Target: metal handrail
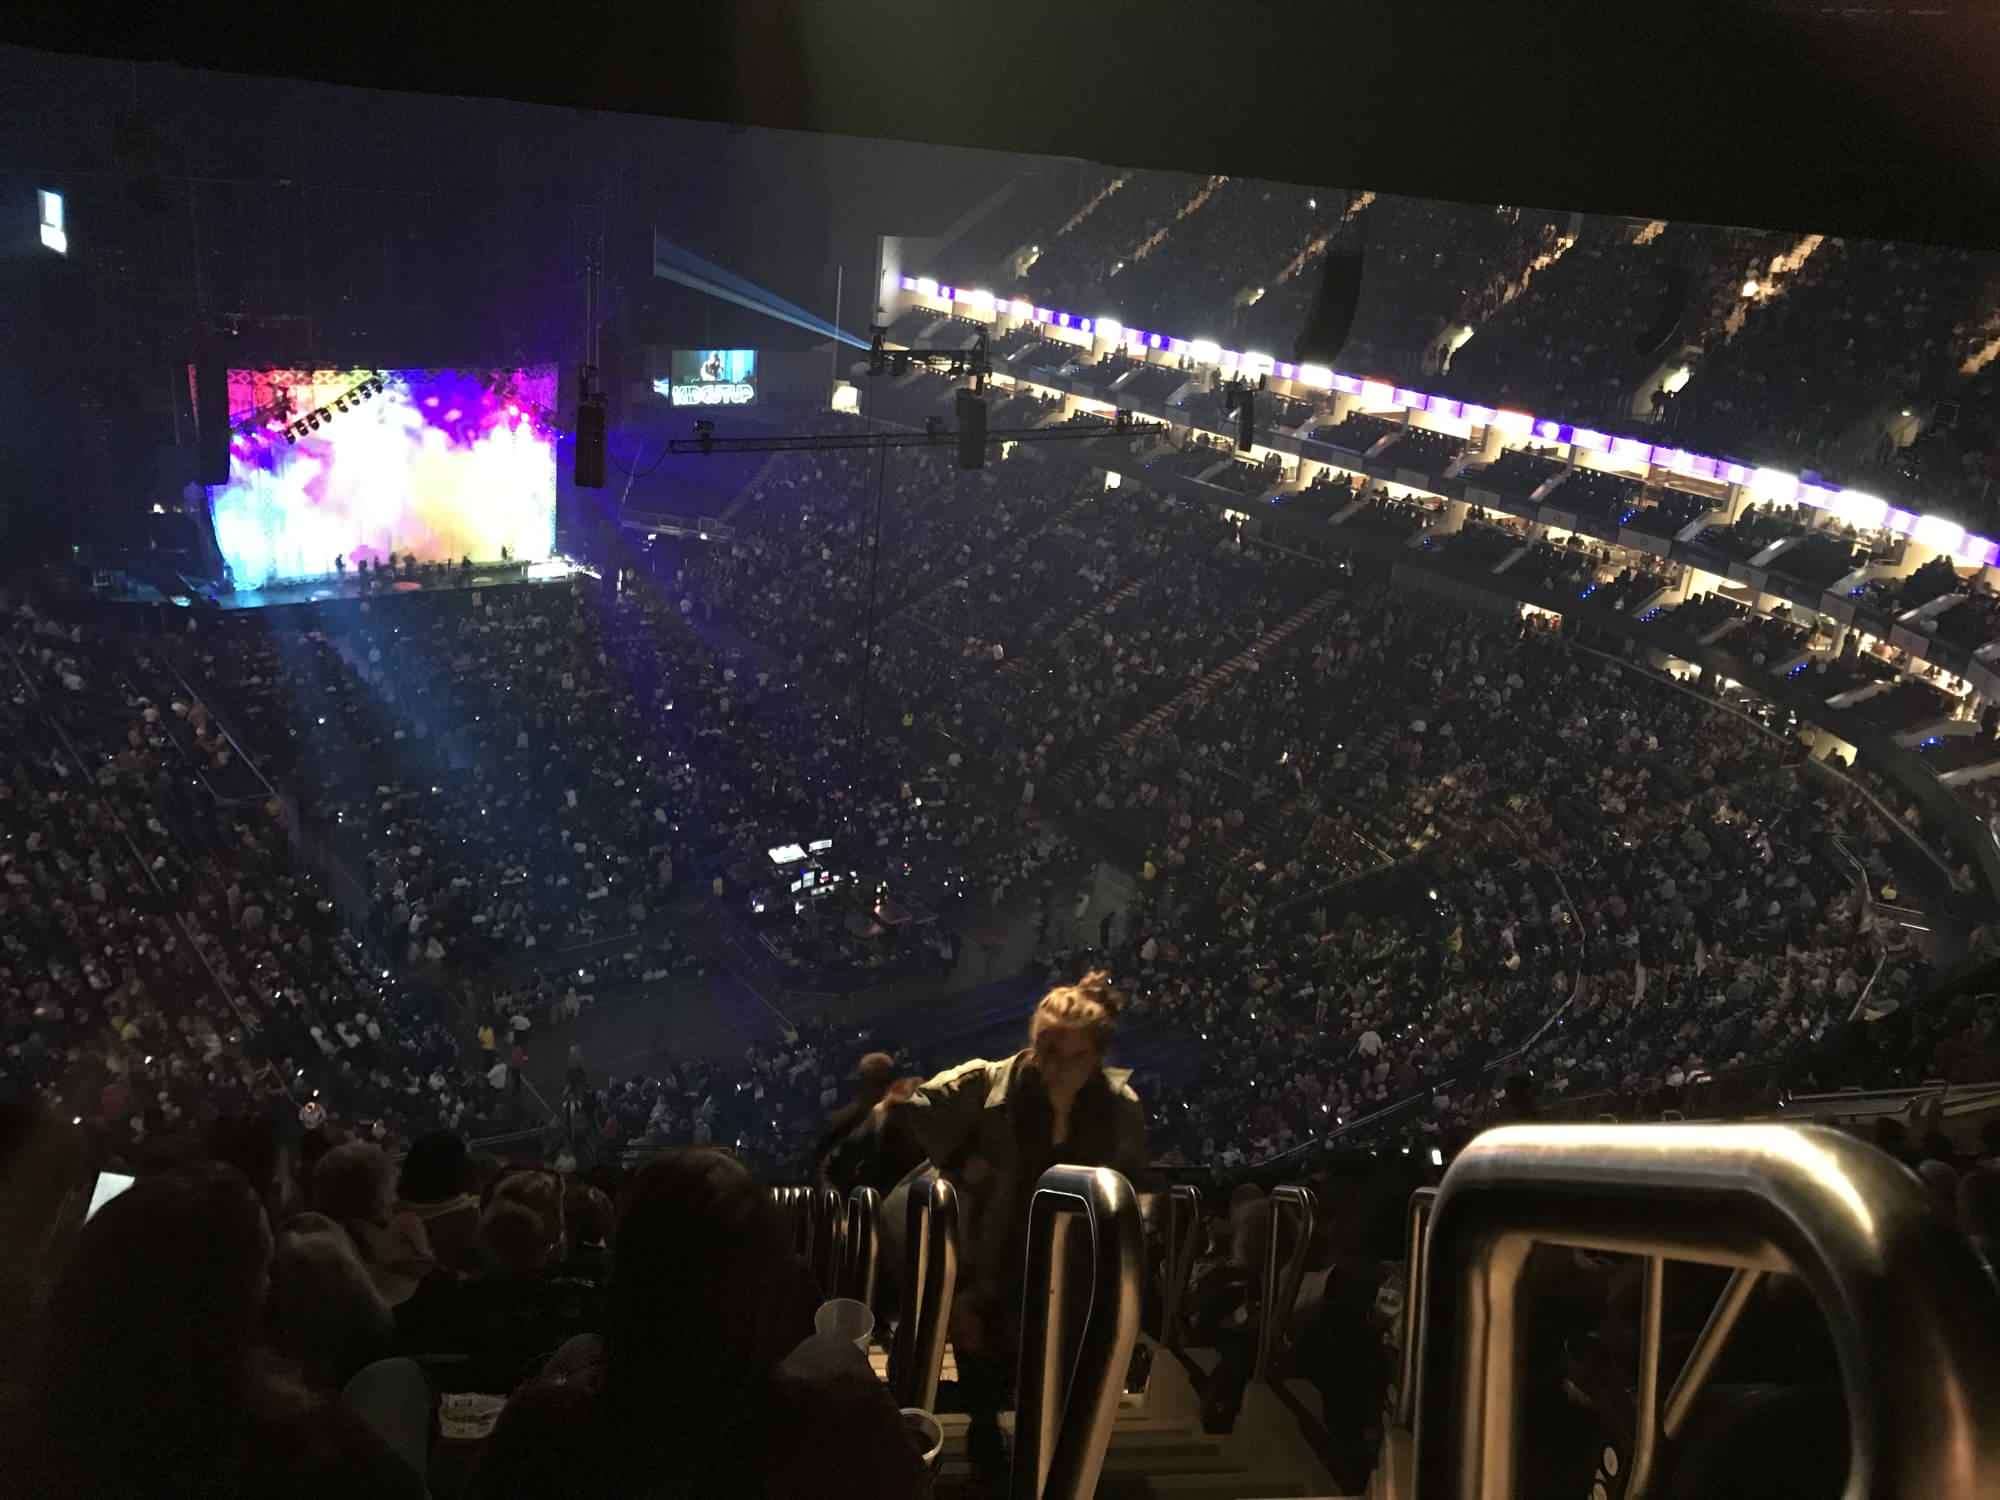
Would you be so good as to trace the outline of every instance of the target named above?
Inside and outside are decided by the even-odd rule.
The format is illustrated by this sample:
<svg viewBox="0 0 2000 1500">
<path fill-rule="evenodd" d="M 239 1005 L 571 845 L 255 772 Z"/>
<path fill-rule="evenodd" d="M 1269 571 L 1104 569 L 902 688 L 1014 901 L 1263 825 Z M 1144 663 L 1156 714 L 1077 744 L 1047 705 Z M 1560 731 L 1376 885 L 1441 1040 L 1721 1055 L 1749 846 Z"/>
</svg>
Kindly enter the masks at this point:
<svg viewBox="0 0 2000 1500">
<path fill-rule="evenodd" d="M 847 1207 L 839 1191 L 830 1185 L 807 1189 L 811 1196 L 812 1240 L 808 1260 L 820 1287 L 826 1295 L 834 1295 L 846 1258 L 847 1226 Z"/>
<path fill-rule="evenodd" d="M 908 1196 L 906 1248 L 902 1276 L 902 1312 L 896 1331 L 892 1358 L 898 1406 L 934 1410 L 957 1278 L 960 1230 L 957 1193 L 951 1182 L 934 1172 L 912 1184 Z"/>
<path fill-rule="evenodd" d="M 1863 1018 L 1867 1010 L 1870 999 L 1891 955 L 1886 946 L 1878 956 L 1877 962 L 1867 982 L 1858 995 L 1855 1003 L 1847 1018 L 1850 1025 Z"/>
<path fill-rule="evenodd" d="M 1199 1248 L 1198 1239 L 1203 1227 L 1202 1196 L 1198 1187 L 1189 1183 L 1174 1183 L 1168 1190 L 1165 1233 L 1166 1245 L 1166 1282 L 1163 1298 L 1161 1341 L 1172 1349 L 1180 1344 L 1179 1321 L 1189 1278 Z"/>
<path fill-rule="evenodd" d="M 1141 1297 L 1143 1234 L 1137 1198 L 1127 1178 L 1109 1168 L 1056 1165 L 1041 1175 L 1029 1205 L 1011 1497 L 1015 1500 L 1087 1500 L 1095 1493 L 1138 1331 Z M 1080 1224 L 1090 1236 L 1091 1265 L 1088 1308 L 1081 1330 L 1075 1331 L 1073 1363 L 1064 1358 L 1072 1343 L 1068 1247 Z"/>
<path fill-rule="evenodd" d="M 1439 1190 L 1433 1187 L 1421 1187 L 1413 1191 L 1409 1202 L 1406 1254 L 1407 1270 L 1395 1425 L 1406 1430 L 1410 1428 L 1415 1417 L 1418 1351 L 1423 1325 L 1422 1312 L 1427 1250 L 1427 1235 Z"/>
<path fill-rule="evenodd" d="M 1284 1184 L 1273 1189 L 1269 1199 L 1271 1220 L 1264 1265 L 1262 1306 L 1252 1378 L 1261 1382 L 1270 1380 L 1280 1334 L 1290 1319 L 1303 1279 L 1306 1261 L 1317 1220 L 1317 1198 L 1311 1189 L 1300 1184 Z M 1296 1211 L 1299 1222 L 1298 1233 L 1281 1275 L 1279 1261 L 1280 1230 L 1288 1207 Z"/>
<path fill-rule="evenodd" d="M 838 1294 L 873 1306 L 876 1298 L 879 1254 L 877 1220 L 880 1208 L 880 1194 L 874 1187 L 856 1186 L 847 1198 L 845 1216 L 845 1246 L 837 1288 Z"/>
<path fill-rule="evenodd" d="M 1454 1162 L 1440 1188 L 1428 1236 L 1416 1430 L 1416 1492 L 1430 1500 L 1508 1500 L 1518 1494 L 1524 1272 L 1533 1246 L 1550 1245 L 1647 1257 L 1637 1420 L 1625 1496 L 1642 1500 L 1656 1472 L 1658 1444 L 1688 1412 L 1750 1293 L 1747 1275 L 1732 1282 L 1660 1410 L 1660 1284 L 1667 1259 L 1801 1277 L 1828 1320 L 1849 1421 L 1850 1460 L 1845 1500 L 1917 1495 L 1954 1500 L 2000 1492 L 2000 1309 L 1966 1245 L 1938 1220 L 1917 1180 L 1888 1156 L 1844 1133 L 1818 1127 L 1746 1125 L 1514 1126 L 1480 1135 Z"/>
<path fill-rule="evenodd" d="M 809 1189 L 796 1185 L 783 1185 L 771 1189 L 773 1199 L 790 1228 L 793 1250 L 804 1258 L 808 1255 L 810 1243 L 809 1202 Z"/>
</svg>

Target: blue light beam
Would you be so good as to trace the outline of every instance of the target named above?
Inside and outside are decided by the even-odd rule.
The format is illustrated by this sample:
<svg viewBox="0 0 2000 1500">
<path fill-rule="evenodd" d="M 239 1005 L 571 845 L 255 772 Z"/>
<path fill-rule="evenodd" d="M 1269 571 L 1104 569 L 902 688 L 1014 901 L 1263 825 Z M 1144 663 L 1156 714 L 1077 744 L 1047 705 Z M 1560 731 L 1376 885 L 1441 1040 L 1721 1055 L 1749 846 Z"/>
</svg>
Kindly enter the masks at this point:
<svg viewBox="0 0 2000 1500">
<path fill-rule="evenodd" d="M 868 350 L 869 342 L 768 291 L 671 244 L 655 232 L 655 275 L 859 350 Z"/>
</svg>

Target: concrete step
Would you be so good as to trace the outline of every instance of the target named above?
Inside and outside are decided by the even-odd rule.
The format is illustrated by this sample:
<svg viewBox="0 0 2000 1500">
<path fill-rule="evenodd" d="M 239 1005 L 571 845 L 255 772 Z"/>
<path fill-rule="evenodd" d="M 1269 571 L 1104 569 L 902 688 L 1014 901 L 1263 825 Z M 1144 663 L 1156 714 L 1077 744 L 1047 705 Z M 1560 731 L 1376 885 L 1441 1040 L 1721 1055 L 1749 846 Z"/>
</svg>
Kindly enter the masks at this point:
<svg viewBox="0 0 2000 1500">
<path fill-rule="evenodd" d="M 1172 1497 L 1176 1500 L 1257 1500 L 1278 1500 L 1282 1497 L 1304 1497 L 1309 1487 L 1302 1481 L 1291 1487 L 1261 1481 L 1253 1488 L 1244 1490 L 1240 1480 L 1201 1474 L 1162 1474 L 1148 1477 L 1143 1493 L 1148 1496 Z M 1099 1494 L 1104 1497 L 1109 1492 L 1101 1487 Z"/>
<path fill-rule="evenodd" d="M 1133 1451 L 1169 1452 L 1176 1451 L 1215 1451 L 1225 1446 L 1226 1437 L 1208 1435 L 1178 1419 L 1138 1413 L 1120 1417 L 1114 1428 L 1114 1445 Z M 938 1418 L 944 1433 L 946 1455 L 962 1451 L 963 1439 L 969 1427 L 969 1419 L 964 1413 L 945 1413 Z M 1001 1413 L 1001 1429 L 1011 1435 L 1015 1427 L 1015 1413 Z"/>
<path fill-rule="evenodd" d="M 1290 1413 L 1268 1389 L 1252 1386 L 1232 1434 L 1214 1436 L 1201 1431 L 1198 1394 L 1179 1360 L 1160 1349 L 1145 1396 L 1126 1396 L 1108 1449 L 1098 1493 L 1102 1500 L 1146 1500 L 1157 1495 L 1191 1500 L 1278 1500 L 1309 1496 L 1330 1497 L 1329 1479 L 1314 1457 Z M 940 1500 L 978 1492 L 978 1484 L 964 1457 L 965 1414 L 949 1412 L 938 1417 L 946 1437 L 937 1480 Z M 1011 1412 L 1001 1414 L 1000 1426 L 1011 1435 L 1014 1424 Z"/>
</svg>

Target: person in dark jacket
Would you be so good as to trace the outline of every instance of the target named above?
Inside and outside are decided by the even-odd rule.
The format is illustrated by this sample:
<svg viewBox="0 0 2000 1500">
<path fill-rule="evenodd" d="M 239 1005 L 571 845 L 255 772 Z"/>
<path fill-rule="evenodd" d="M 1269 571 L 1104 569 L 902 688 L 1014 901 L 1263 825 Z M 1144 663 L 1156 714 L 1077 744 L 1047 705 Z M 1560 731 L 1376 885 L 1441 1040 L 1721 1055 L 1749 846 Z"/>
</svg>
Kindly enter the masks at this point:
<svg viewBox="0 0 2000 1500">
<path fill-rule="evenodd" d="M 828 1180 L 827 1164 L 849 1136 L 866 1126 L 875 1109 L 886 1096 L 894 1076 L 894 1059 L 886 1052 L 873 1052 L 864 1056 L 856 1066 L 854 1075 L 861 1085 L 855 1097 L 832 1114 L 813 1148 L 811 1164 L 813 1175 L 822 1182 Z"/>
<path fill-rule="evenodd" d="M 1129 1084 L 1130 1071 L 1104 1065 L 1119 1005 L 1107 973 L 1100 971 L 1047 991 L 1034 1010 L 1028 1047 L 1002 1061 L 972 1060 L 931 1079 L 891 1115 L 906 1124 L 928 1159 L 896 1186 L 878 1217 L 883 1266 L 902 1265 L 909 1191 L 926 1172 L 941 1172 L 957 1187 L 968 1220 L 961 1251 L 951 1331 L 963 1398 L 972 1416 L 967 1453 L 989 1475 L 1005 1466 L 1005 1448 L 997 1423 L 1019 1338 L 1028 1203 L 1043 1172 L 1056 1163 L 1110 1167 L 1137 1181 L 1146 1167 L 1143 1106 Z"/>
<path fill-rule="evenodd" d="M 1227 1256 L 1205 1268 L 1195 1280 L 1188 1299 L 1193 1342 L 1216 1348 L 1219 1360 L 1203 1385 L 1202 1417 L 1205 1431 L 1224 1434 L 1233 1429 L 1250 1377 L 1261 1312 L 1262 1272 L 1271 1226 L 1271 1203 L 1256 1185 L 1245 1183 L 1235 1189 L 1230 1202 Z"/>
<path fill-rule="evenodd" d="M 913 1076 L 896 1080 L 865 1118 L 841 1138 L 823 1163 L 821 1178 L 845 1195 L 864 1185 L 885 1195 L 927 1158 L 897 1106 L 910 1101 L 924 1080 Z"/>
<path fill-rule="evenodd" d="M 472 1491 L 478 1497 L 534 1495 L 545 1500 L 597 1500 L 773 1496 L 807 1500 L 866 1494 L 877 1500 L 918 1496 L 925 1477 L 889 1393 L 852 1341 L 811 1330 L 818 1295 L 769 1193 L 733 1157 L 707 1148 L 682 1148 L 653 1159 L 633 1179 L 615 1237 L 609 1311 L 603 1335 L 574 1338 L 507 1404 L 493 1434 Z"/>
<path fill-rule="evenodd" d="M 416 1138 L 402 1164 L 398 1182 L 396 1212 L 410 1214 L 422 1222 L 437 1263 L 456 1272 L 473 1268 L 480 1211 L 479 1195 L 472 1189 L 472 1172 L 468 1149 L 462 1137 L 451 1131 L 436 1131 Z"/>
</svg>

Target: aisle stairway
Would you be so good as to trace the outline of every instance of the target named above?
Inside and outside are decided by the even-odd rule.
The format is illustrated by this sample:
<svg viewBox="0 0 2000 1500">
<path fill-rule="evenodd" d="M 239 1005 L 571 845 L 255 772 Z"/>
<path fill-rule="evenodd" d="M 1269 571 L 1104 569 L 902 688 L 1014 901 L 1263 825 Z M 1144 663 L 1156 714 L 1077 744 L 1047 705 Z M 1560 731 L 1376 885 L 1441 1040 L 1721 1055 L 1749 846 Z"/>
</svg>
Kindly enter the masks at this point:
<svg viewBox="0 0 2000 1500">
<path fill-rule="evenodd" d="M 1163 727 L 1194 702 L 1213 693 L 1215 689 L 1268 654 L 1331 605 L 1347 597 L 1346 589 L 1329 590 L 1260 637 L 1234 656 L 1212 667 L 1178 695 L 1157 707 L 1118 736 L 1116 743 L 1128 751 L 1140 738 Z"/>
<path fill-rule="evenodd" d="M 707 919 L 683 923 L 678 930 L 691 949 L 707 964 L 711 977 L 711 991 L 715 1001 L 748 1042 L 791 1041 L 798 1035 L 789 1017 L 780 1010 L 775 998 L 780 989 L 770 971 L 768 956 L 760 959 L 737 926 L 712 909 Z"/>
<path fill-rule="evenodd" d="M 1043 648 L 1079 631 L 1091 622 L 1110 613 L 1136 594 L 1150 573 L 1128 579 L 1119 589 L 1103 597 L 1060 629 L 1047 637 Z M 1018 675 L 1027 670 L 1027 657 L 1008 658 L 999 669 L 1007 675 Z"/>
<path fill-rule="evenodd" d="M 1123 1396 L 1097 1494 L 1103 1500 L 1145 1500 L 1149 1497 L 1182 1497 L 1186 1500 L 1277 1500 L 1281 1497 L 1327 1496 L 1331 1489 L 1329 1479 L 1299 1432 L 1296 1420 L 1267 1390 L 1253 1387 L 1231 1434 L 1211 1435 L 1202 1430 L 1197 1392 L 1179 1361 L 1156 1348 L 1147 1391 Z M 938 1417 L 946 1438 L 935 1491 L 940 1500 L 982 1494 L 965 1455 L 967 1416 L 946 1411 Z M 956 1362 L 947 1346 L 941 1380 L 956 1381 Z M 886 1377 L 886 1352 L 871 1350 L 871 1364 Z M 1012 1437 L 1013 1414 L 1002 1413 L 1001 1428 Z"/>
<path fill-rule="evenodd" d="M 1049 778 L 1051 784 L 1077 803 L 1087 801 L 1083 789 L 1088 768 L 1097 755 L 1112 744 L 1128 752 L 1142 737 L 1159 731 L 1193 703 L 1268 654 L 1321 613 L 1347 596 L 1343 589 L 1330 589 L 1232 656 L 1207 670 L 1180 692 L 1158 704 L 1132 724 L 1109 739 L 1072 749 L 1066 760 Z"/>
<path fill-rule="evenodd" d="M 905 620 L 950 590 L 964 585 L 981 566 L 996 559 L 982 557 L 973 564 L 946 577 L 916 594 L 892 601 L 879 616 L 884 623 Z M 1009 543 L 1008 551 L 1022 551 L 1031 542 L 1054 527 L 1070 520 L 1095 498 L 1097 491 L 1083 485 L 1066 505 L 1048 515 L 1030 529 L 1018 533 Z"/>
</svg>

